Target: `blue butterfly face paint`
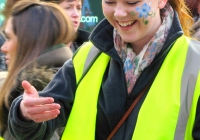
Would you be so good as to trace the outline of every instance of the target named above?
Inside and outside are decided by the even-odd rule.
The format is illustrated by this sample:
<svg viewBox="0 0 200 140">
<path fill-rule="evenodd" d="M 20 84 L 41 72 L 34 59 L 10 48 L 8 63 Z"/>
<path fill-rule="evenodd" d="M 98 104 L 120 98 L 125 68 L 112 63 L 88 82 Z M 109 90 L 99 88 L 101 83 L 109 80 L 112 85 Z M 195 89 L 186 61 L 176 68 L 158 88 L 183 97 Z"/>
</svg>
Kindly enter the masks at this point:
<svg viewBox="0 0 200 140">
<path fill-rule="evenodd" d="M 147 25 L 149 22 L 147 18 L 149 17 L 153 18 L 155 16 L 155 12 L 153 11 L 151 11 L 151 5 L 150 7 L 151 3 L 151 0 L 149 0 L 147 4 L 146 2 L 141 6 L 136 7 L 136 10 L 138 14 L 138 17 L 143 19 L 144 24 Z M 132 11 L 129 13 L 133 16 L 137 15 L 135 14 L 137 13 Z"/>
</svg>

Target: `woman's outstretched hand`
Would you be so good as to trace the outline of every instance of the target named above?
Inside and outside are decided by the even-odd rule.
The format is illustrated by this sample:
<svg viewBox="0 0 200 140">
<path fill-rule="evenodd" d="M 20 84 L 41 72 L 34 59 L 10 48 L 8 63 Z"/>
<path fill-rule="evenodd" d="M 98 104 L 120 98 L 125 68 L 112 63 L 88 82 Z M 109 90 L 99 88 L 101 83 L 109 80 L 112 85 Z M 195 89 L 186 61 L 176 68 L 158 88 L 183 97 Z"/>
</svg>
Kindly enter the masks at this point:
<svg viewBox="0 0 200 140">
<path fill-rule="evenodd" d="M 60 105 L 56 103 L 54 103 L 54 99 L 51 97 L 39 97 L 39 95 L 37 91 L 29 82 L 23 80 L 22 85 L 24 89 L 23 99 L 20 104 L 20 107 L 21 115 L 24 119 L 28 121 L 33 120 L 33 121 L 38 123 L 50 120 L 55 118 L 59 115 L 60 111 Z"/>
</svg>

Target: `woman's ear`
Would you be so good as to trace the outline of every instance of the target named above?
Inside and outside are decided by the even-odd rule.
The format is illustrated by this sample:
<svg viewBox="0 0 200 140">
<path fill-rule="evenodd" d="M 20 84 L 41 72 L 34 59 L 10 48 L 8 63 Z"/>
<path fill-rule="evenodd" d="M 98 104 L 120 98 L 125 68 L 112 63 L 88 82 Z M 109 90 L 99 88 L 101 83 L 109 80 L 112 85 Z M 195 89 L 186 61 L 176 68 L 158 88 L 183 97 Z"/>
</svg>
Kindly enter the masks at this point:
<svg viewBox="0 0 200 140">
<path fill-rule="evenodd" d="M 160 9 L 164 8 L 168 0 L 158 0 L 158 8 Z"/>
</svg>

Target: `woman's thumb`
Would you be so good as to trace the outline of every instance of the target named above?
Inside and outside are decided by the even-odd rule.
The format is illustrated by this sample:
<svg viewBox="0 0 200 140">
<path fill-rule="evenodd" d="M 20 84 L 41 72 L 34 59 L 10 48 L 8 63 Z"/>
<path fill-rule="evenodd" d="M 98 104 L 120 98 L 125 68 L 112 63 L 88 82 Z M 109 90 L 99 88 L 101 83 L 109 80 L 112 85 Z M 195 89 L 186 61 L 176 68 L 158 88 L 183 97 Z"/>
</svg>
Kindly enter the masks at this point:
<svg viewBox="0 0 200 140">
<path fill-rule="evenodd" d="M 25 93 L 34 97 L 38 97 L 38 93 L 36 89 L 27 81 L 23 81 L 22 84 L 23 89 L 24 87 L 24 93 Z"/>
</svg>

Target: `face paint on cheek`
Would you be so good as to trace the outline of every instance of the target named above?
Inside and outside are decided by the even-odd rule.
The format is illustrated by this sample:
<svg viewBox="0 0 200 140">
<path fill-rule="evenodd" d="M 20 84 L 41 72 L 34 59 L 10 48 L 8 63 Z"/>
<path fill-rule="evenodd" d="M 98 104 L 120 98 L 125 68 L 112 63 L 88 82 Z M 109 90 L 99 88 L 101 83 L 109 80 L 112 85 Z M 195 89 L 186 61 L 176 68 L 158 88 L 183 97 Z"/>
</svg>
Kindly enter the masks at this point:
<svg viewBox="0 0 200 140">
<path fill-rule="evenodd" d="M 136 13 L 132 11 L 129 13 L 133 16 L 137 15 L 136 14 Z"/>
<path fill-rule="evenodd" d="M 149 17 L 153 18 L 155 16 L 155 12 L 151 10 L 151 5 L 150 7 L 151 3 L 151 0 L 148 0 L 148 3 L 145 2 L 142 6 L 138 7 L 140 6 L 136 7 L 136 11 L 138 12 L 135 12 L 132 11 L 129 13 L 133 16 L 137 15 L 135 14 L 138 13 L 139 16 L 138 17 L 143 19 L 143 22 L 146 26 L 149 22 L 147 18 Z"/>
</svg>

